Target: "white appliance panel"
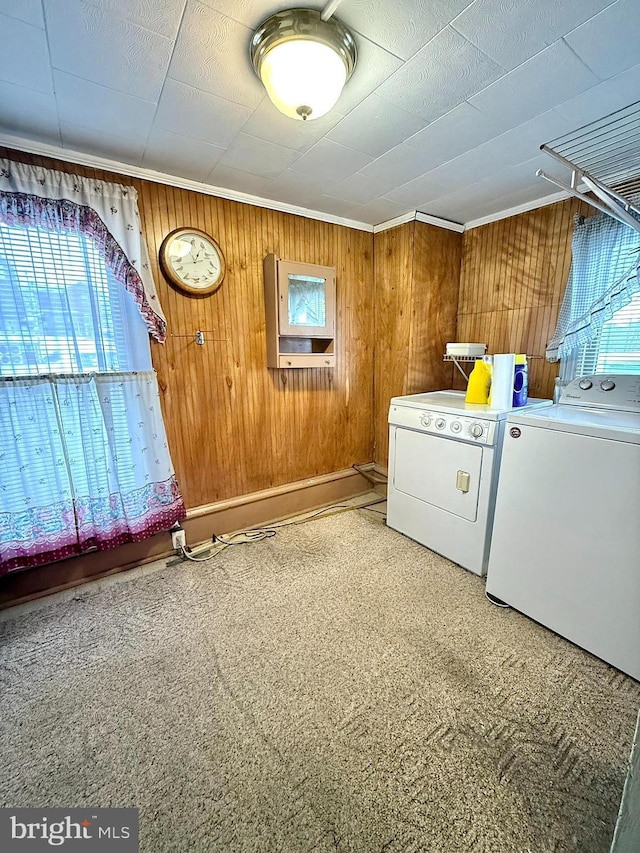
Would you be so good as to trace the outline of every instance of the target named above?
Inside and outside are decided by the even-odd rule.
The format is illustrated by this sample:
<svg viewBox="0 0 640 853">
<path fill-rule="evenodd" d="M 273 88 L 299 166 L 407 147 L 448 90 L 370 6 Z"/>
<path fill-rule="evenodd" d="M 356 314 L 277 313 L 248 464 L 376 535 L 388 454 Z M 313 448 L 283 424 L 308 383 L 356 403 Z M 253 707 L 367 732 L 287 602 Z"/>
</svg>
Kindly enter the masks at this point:
<svg viewBox="0 0 640 853">
<path fill-rule="evenodd" d="M 514 409 L 500 409 L 465 403 L 464 392 L 447 390 L 391 398 L 389 412 L 389 477 L 387 515 L 387 525 L 477 574 L 484 575 L 487 569 L 498 470 L 506 416 Z M 550 400 L 530 399 L 528 409 L 552 405 Z"/>
<path fill-rule="evenodd" d="M 512 411 L 523 411 L 551 405 L 551 401 L 539 398 L 529 398 L 526 407 L 515 408 L 496 408 L 483 404 L 473 404 L 465 402 L 465 392 L 452 390 L 436 391 L 391 398 L 390 406 L 395 405 L 446 414 L 459 415 L 487 420 L 498 420 L 503 419 Z"/>
<path fill-rule="evenodd" d="M 539 427 L 535 413 L 528 419 L 519 416 L 517 432 L 511 435 L 511 419 L 507 422 L 487 579 L 487 592 L 635 678 L 640 679 L 640 475 L 640 448 L 636 443 Z"/>
<path fill-rule="evenodd" d="M 407 406 L 391 404 L 389 411 L 388 420 L 390 425 L 403 426 L 417 431 L 460 441 L 468 441 L 474 443 L 491 445 L 495 443 L 498 425 L 496 421 L 475 417 L 469 417 L 456 414 L 450 417 L 448 412 L 440 412 L 439 408 L 432 412 Z"/>
<path fill-rule="evenodd" d="M 411 431 L 405 428 L 392 425 L 390 429 L 389 457 L 390 461 L 387 513 L 388 526 L 410 537 L 468 570 L 483 576 L 487 568 L 494 496 L 495 492 L 494 461 L 496 449 L 492 446 L 469 445 L 454 439 L 433 437 L 425 434 L 419 434 L 420 439 L 431 439 L 438 442 L 440 448 L 448 447 L 458 449 L 468 447 L 481 457 L 477 488 L 475 521 L 470 520 L 398 489 L 394 485 L 396 478 L 393 468 L 396 458 L 403 456 L 403 450 L 398 454 L 397 447 L 403 445 Z M 411 460 L 416 477 L 429 477 L 421 452 Z"/>
<path fill-rule="evenodd" d="M 393 486 L 398 491 L 472 522 L 476 521 L 483 453 L 481 446 L 455 441 L 444 441 L 438 436 L 403 429 L 402 441 L 394 442 Z M 462 491 L 459 486 L 468 487 L 468 491 Z M 419 458 L 420 464 L 415 464 Z"/>
<path fill-rule="evenodd" d="M 545 428 L 624 441 L 626 442 L 640 444 L 640 412 L 608 411 L 602 408 L 583 408 L 560 404 L 526 415 L 511 414 L 508 423 L 518 424 L 523 423 Z"/>
<path fill-rule="evenodd" d="M 638 413 L 640 409 L 640 375 L 630 374 L 599 374 L 575 378 L 566 386 L 559 402 L 564 406 L 596 407 L 617 412 L 624 411 Z"/>
</svg>

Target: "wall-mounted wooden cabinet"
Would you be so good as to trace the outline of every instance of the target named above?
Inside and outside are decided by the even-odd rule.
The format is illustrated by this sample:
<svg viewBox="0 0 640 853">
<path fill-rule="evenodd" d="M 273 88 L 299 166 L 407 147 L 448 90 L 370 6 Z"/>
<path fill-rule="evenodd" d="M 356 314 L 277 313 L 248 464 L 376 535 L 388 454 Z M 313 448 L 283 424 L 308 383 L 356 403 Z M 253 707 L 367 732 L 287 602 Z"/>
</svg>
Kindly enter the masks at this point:
<svg viewBox="0 0 640 853">
<path fill-rule="evenodd" d="M 264 278 L 267 348 L 267 366 L 275 368 L 319 367 L 335 367 L 335 345 L 336 284 L 334 268 L 285 260 L 270 254 L 264 259 Z"/>
</svg>

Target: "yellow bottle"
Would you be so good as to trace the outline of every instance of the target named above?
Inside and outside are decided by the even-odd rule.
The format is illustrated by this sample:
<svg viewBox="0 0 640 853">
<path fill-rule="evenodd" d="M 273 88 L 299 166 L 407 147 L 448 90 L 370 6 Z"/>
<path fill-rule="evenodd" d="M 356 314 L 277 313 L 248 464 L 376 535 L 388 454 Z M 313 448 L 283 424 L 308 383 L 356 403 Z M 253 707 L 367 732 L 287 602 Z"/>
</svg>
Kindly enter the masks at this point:
<svg viewBox="0 0 640 853">
<path fill-rule="evenodd" d="M 482 404 L 486 405 L 488 403 L 491 381 L 491 364 L 481 359 L 477 359 L 469 377 L 467 391 L 465 397 L 465 402 L 473 404 Z"/>
</svg>

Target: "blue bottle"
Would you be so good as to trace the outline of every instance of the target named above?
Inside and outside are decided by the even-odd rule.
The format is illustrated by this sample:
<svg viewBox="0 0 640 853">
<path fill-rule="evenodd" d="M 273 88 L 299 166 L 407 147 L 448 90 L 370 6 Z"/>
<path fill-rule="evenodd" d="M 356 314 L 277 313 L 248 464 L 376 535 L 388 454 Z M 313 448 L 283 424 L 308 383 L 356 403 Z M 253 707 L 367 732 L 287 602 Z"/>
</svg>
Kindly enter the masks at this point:
<svg viewBox="0 0 640 853">
<path fill-rule="evenodd" d="M 515 360 L 514 381 L 513 396 L 512 403 L 513 407 L 521 407 L 526 405 L 528 397 L 528 371 L 527 356 L 523 354 L 517 354 Z"/>
</svg>

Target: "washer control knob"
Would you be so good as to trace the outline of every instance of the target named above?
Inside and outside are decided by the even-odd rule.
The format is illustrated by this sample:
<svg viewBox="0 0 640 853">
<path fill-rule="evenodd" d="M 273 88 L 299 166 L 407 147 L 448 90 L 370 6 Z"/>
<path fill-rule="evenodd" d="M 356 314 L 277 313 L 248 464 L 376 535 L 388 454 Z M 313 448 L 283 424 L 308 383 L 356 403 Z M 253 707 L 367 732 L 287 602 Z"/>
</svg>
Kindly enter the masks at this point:
<svg viewBox="0 0 640 853">
<path fill-rule="evenodd" d="M 615 382 L 610 379 L 604 379 L 600 384 L 600 388 L 604 391 L 609 391 L 615 389 Z"/>
<path fill-rule="evenodd" d="M 478 438 L 482 436 L 484 431 L 482 425 L 478 423 L 473 423 L 470 428 L 470 433 L 474 438 Z"/>
<path fill-rule="evenodd" d="M 450 426 L 451 431 L 455 433 L 460 433 L 462 426 L 460 422 L 458 421 L 453 421 Z"/>
<path fill-rule="evenodd" d="M 435 422 L 435 427 L 440 430 L 444 429 L 446 425 L 446 422 L 444 418 L 437 418 Z"/>
<path fill-rule="evenodd" d="M 588 390 L 592 387 L 593 383 L 589 379 L 585 378 L 579 382 L 579 388 L 583 390 Z"/>
<path fill-rule="evenodd" d="M 425 427 L 429 427 L 432 421 L 432 418 L 430 414 L 426 413 L 425 413 L 420 416 L 420 423 Z"/>
</svg>

